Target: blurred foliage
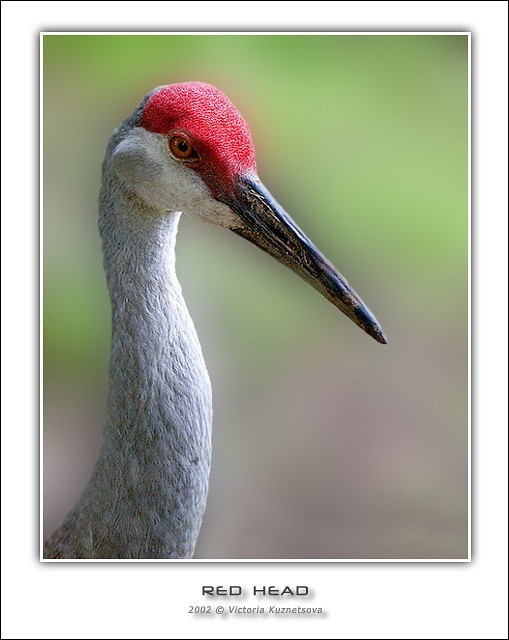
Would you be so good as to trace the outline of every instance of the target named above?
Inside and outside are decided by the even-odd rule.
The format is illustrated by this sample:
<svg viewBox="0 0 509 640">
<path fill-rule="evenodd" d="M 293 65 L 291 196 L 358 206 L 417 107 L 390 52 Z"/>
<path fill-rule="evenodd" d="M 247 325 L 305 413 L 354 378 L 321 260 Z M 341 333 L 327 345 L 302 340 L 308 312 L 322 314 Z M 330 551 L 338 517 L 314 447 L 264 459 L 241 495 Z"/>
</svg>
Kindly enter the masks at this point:
<svg viewBox="0 0 509 640">
<path fill-rule="evenodd" d="M 404 442 L 411 432 L 417 439 L 400 445 L 413 454 L 394 461 L 387 451 L 392 483 L 399 486 L 402 514 L 417 494 L 425 509 L 443 494 L 453 468 L 460 479 L 440 512 L 460 513 L 461 533 L 466 531 L 468 175 L 468 40 L 466 35 L 203 35 L 47 35 L 43 37 L 44 267 L 44 364 L 46 393 L 90 384 L 107 370 L 110 317 L 96 224 L 101 162 L 110 133 L 154 86 L 189 80 L 207 81 L 227 93 L 249 124 L 256 147 L 259 176 L 294 219 L 348 279 L 376 315 L 390 340 L 387 349 L 374 344 L 298 278 L 234 235 L 183 217 L 177 245 L 177 270 L 200 335 L 215 390 L 217 457 L 227 465 L 229 446 L 242 463 L 246 446 L 256 448 L 255 437 L 277 438 L 274 444 L 257 452 L 261 458 L 280 455 L 278 430 L 291 440 L 302 429 L 294 444 L 304 457 L 312 454 L 305 432 L 313 433 L 321 413 L 335 415 L 348 393 L 353 417 L 369 402 L 374 412 L 365 418 L 386 432 L 388 421 L 395 442 Z M 264 398 L 268 412 L 260 410 L 258 394 L 272 390 L 297 406 L 285 416 L 274 400 Z M 442 475 L 428 466 L 439 450 L 444 457 Z M 329 409 L 314 405 L 322 396 Z M 218 506 L 211 496 L 211 519 Z M 283 391 L 291 379 L 297 387 Z"/>
</svg>

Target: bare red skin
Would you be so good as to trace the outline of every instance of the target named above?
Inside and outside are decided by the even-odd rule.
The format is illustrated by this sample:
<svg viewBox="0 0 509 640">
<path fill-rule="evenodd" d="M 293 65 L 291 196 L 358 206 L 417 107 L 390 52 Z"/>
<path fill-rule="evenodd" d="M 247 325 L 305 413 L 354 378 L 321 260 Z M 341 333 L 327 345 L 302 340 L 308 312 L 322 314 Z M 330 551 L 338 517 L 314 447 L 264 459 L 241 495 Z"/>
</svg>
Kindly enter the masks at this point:
<svg viewBox="0 0 509 640">
<path fill-rule="evenodd" d="M 233 194 L 235 185 L 239 176 L 256 172 L 255 151 L 248 126 L 230 100 L 222 93 L 210 85 L 197 82 L 191 82 L 164 86 L 149 98 L 142 114 L 141 125 L 149 131 L 166 136 L 170 139 L 174 134 L 185 133 L 200 158 L 185 163 L 200 175 L 209 188 L 214 197 Z"/>
</svg>

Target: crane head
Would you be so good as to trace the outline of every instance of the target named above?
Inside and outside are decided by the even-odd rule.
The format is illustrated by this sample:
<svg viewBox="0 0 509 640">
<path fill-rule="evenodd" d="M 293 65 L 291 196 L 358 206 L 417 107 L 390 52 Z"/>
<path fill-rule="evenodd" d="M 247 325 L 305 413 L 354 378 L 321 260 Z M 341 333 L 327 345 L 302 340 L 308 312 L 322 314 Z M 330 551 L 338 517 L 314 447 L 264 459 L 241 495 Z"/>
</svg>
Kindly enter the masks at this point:
<svg viewBox="0 0 509 640">
<path fill-rule="evenodd" d="M 248 126 L 228 98 L 214 87 L 196 81 L 160 87 L 151 92 L 139 106 L 112 152 L 112 167 L 118 174 L 153 211 L 181 211 L 227 228 L 250 241 L 286 265 L 309 283 L 377 341 L 385 345 L 386 339 L 376 319 L 345 279 L 311 242 L 263 185 L 257 176 L 254 147 Z"/>
</svg>

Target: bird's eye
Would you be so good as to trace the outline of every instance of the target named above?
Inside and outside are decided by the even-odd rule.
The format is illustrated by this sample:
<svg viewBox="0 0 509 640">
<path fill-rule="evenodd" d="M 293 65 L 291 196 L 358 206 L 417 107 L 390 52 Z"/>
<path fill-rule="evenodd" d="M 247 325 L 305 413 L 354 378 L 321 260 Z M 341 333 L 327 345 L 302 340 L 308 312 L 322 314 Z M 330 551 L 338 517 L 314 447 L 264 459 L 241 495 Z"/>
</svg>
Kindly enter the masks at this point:
<svg viewBox="0 0 509 640">
<path fill-rule="evenodd" d="M 171 137 L 169 141 L 169 146 L 170 150 L 174 156 L 178 159 L 187 160 L 198 158 L 198 156 L 194 148 L 186 138 L 180 135 L 176 135 Z"/>
</svg>

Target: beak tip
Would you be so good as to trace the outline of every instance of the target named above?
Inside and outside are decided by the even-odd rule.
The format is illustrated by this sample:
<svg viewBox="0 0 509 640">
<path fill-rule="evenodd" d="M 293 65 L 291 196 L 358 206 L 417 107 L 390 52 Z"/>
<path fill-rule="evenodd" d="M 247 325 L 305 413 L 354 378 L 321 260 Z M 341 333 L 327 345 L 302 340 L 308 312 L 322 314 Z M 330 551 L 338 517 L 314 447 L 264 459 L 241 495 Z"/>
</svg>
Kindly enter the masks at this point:
<svg viewBox="0 0 509 640">
<path fill-rule="evenodd" d="M 361 328 L 378 342 L 382 344 L 387 344 L 387 339 L 377 320 L 361 300 L 361 303 L 355 310 L 354 316 L 352 318 Z"/>
<path fill-rule="evenodd" d="M 375 321 L 368 324 L 368 323 L 363 326 L 364 330 L 372 337 L 381 344 L 387 344 L 387 339 L 379 324 Z"/>
</svg>

